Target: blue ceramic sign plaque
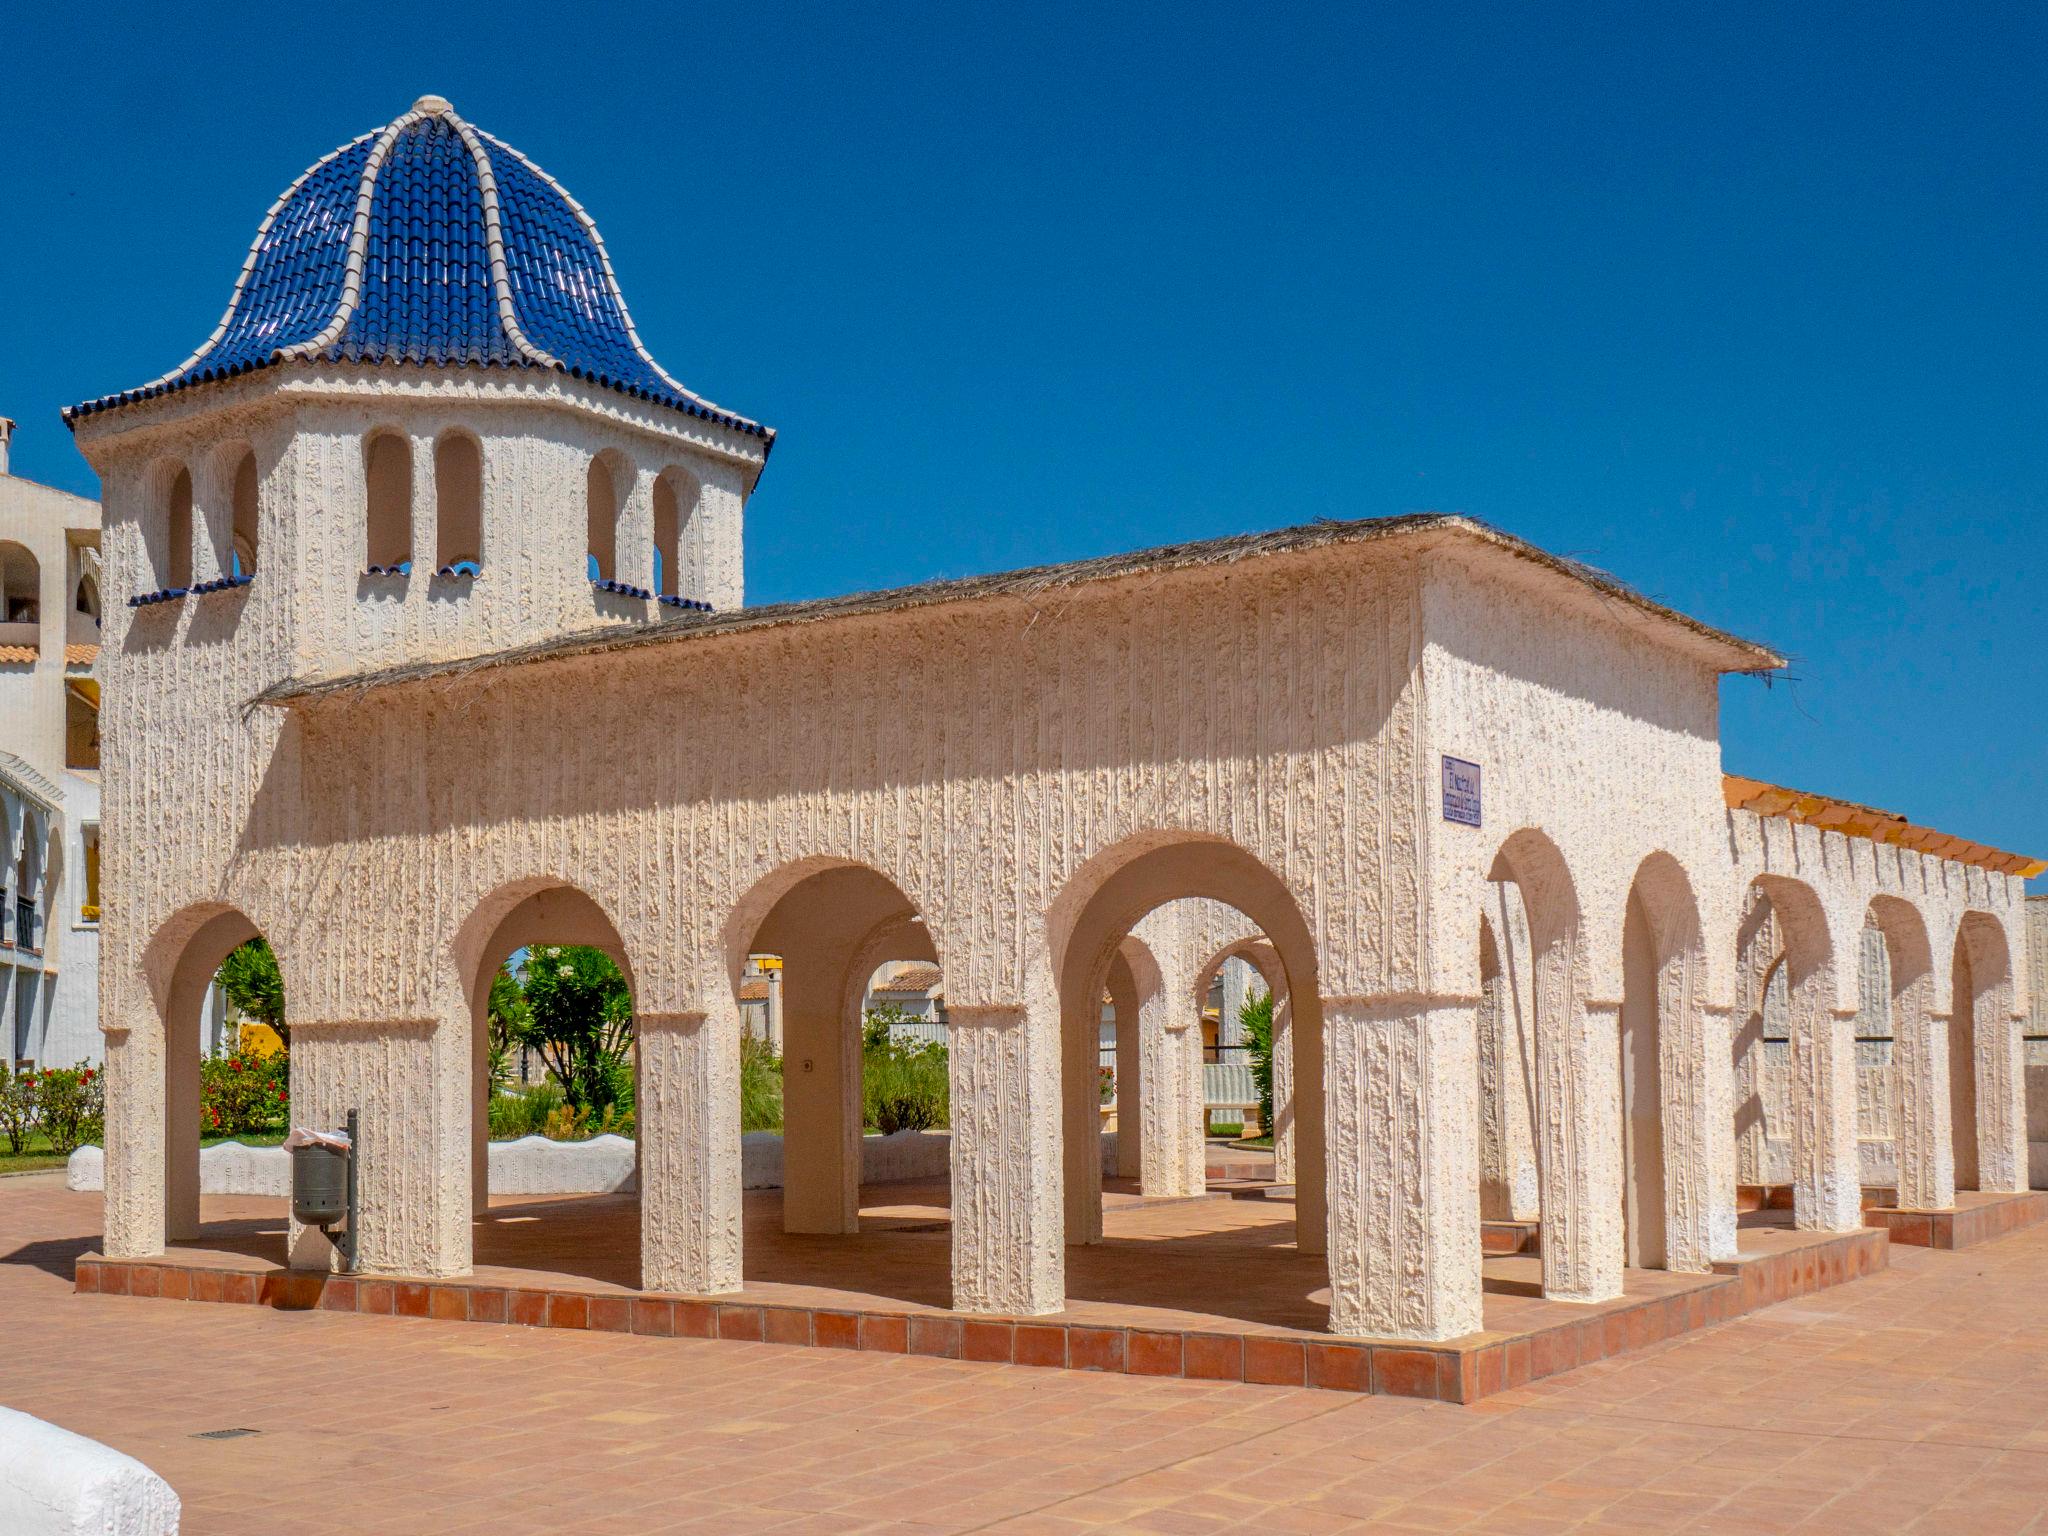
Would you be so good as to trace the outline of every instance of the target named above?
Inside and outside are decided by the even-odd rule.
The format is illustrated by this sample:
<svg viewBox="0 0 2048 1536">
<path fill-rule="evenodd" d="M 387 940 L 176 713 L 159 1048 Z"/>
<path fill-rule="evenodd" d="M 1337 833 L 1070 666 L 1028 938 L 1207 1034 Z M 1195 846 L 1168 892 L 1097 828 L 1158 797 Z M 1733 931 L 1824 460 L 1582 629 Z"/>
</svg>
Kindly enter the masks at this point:
<svg viewBox="0 0 2048 1536">
<path fill-rule="evenodd" d="M 1442 759 L 1442 814 L 1444 820 L 1477 828 L 1482 824 L 1481 770 L 1479 765 L 1446 755 Z"/>
</svg>

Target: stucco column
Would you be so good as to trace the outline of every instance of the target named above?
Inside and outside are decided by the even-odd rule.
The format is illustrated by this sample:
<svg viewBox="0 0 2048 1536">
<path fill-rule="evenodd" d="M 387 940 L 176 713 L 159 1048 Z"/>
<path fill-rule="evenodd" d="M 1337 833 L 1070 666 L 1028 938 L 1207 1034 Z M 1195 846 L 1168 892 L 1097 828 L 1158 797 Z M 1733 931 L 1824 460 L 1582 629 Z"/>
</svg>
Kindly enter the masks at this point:
<svg viewBox="0 0 2048 1536">
<path fill-rule="evenodd" d="M 848 973 L 853 957 L 853 942 L 823 940 L 789 947 L 783 973 L 784 1231 L 794 1233 L 841 1234 L 858 1232 L 862 1121 L 862 1063 L 858 992 L 848 998 Z"/>
<path fill-rule="evenodd" d="M 1060 1012 L 1050 998 L 1034 1005 L 953 1005 L 949 1011 L 953 1309 L 959 1312 L 1038 1316 L 1062 1310 L 1065 1305 Z M 1099 1140 L 1092 1150 L 1097 1169 L 1100 1164 Z"/>
<path fill-rule="evenodd" d="M 1241 1013 L 1252 994 L 1255 970 L 1247 960 L 1233 955 L 1224 960 L 1218 970 L 1222 982 L 1217 1044 L 1221 1047 L 1236 1047 L 1245 1044 Z"/>
<path fill-rule="evenodd" d="M 1273 1142 L 1276 1184 L 1292 1184 L 1296 1182 L 1297 1159 L 1296 1154 L 1297 1120 L 1295 1101 L 1295 1047 L 1291 998 L 1284 992 L 1274 997 L 1272 1034 L 1273 1124 L 1268 1130 Z"/>
<path fill-rule="evenodd" d="M 1738 1137 L 1735 1112 L 1736 1086 L 1734 1044 L 1737 1010 L 1728 1004 L 1703 1004 L 1704 1057 L 1702 1079 L 1709 1178 L 1703 1197 L 1706 1209 L 1707 1262 L 1734 1261 L 1738 1250 Z"/>
<path fill-rule="evenodd" d="M 1534 1221 L 1539 1216 L 1538 1179 L 1528 1066 L 1530 1042 L 1525 1013 L 1526 990 L 1510 973 L 1504 968 L 1482 978 L 1482 993 L 1477 1016 L 1478 1043 L 1482 1218 L 1494 1220 Z"/>
<path fill-rule="evenodd" d="M 636 1022 L 641 1075 L 637 1093 L 641 1194 L 642 1289 L 710 1296 L 742 1288 L 742 1191 L 738 1069 L 741 1023 L 738 1007 L 725 986 L 707 988 L 708 1010 L 638 1015 Z"/>
<path fill-rule="evenodd" d="M 1780 953 L 1775 919 L 1768 901 L 1756 900 L 1745 915 L 1738 937 L 1736 970 L 1737 998 L 1731 1025 L 1732 1083 L 1736 1181 L 1739 1186 L 1761 1187 L 1770 1183 L 1766 1102 L 1767 1053 L 1764 1042 L 1770 977 Z"/>
<path fill-rule="evenodd" d="M 1324 999 L 1331 1332 L 1437 1341 L 1482 1329 L 1478 1187 L 1476 999 L 1407 997 Z"/>
<path fill-rule="evenodd" d="M 106 1108 L 102 1251 L 110 1258 L 149 1258 L 164 1252 L 167 1225 L 166 1102 L 162 1030 L 151 1009 L 151 1017 L 132 1028 L 108 1028 L 105 1033 Z M 197 1227 L 197 1163 L 194 1157 L 190 1174 L 189 1229 Z M 196 1122 L 189 1131 L 196 1139 Z"/>
<path fill-rule="evenodd" d="M 1948 1209 L 1955 1205 L 1955 1175 L 1951 1117 L 1948 1019 L 1932 1016 L 1927 1007 L 1928 980 L 1922 976 L 1895 997 L 1892 1013 L 1893 1069 L 1896 1090 L 1893 1123 L 1898 1205 L 1905 1210 Z"/>
<path fill-rule="evenodd" d="M 1538 1004 L 1537 1106 L 1544 1297 L 1549 1299 L 1593 1302 L 1611 1299 L 1622 1294 L 1624 1262 L 1619 1000 L 1575 1002 L 1562 975 L 1547 984 Z"/>
<path fill-rule="evenodd" d="M 2026 1020 L 2010 1013 L 2010 983 L 1996 989 L 1978 1005 L 1978 1024 L 1974 1038 L 1976 1053 L 1976 1103 L 1978 1119 L 1978 1189 L 1987 1192 L 2022 1192 L 2028 1188 L 2028 1151 L 2025 1098 L 2025 1074 L 2022 1033 Z"/>
<path fill-rule="evenodd" d="M 292 1114 L 297 1124 L 323 1129 L 344 1127 L 349 1109 L 359 1111 L 360 1136 L 354 1151 L 361 1226 L 356 1238 L 356 1266 L 360 1272 L 434 1276 L 466 1273 L 471 1267 L 471 1131 L 474 1076 L 469 1028 L 458 1018 L 375 1021 L 294 1021 L 289 1067 Z M 289 1246 L 294 1263 L 326 1266 L 331 1257 L 324 1243 L 307 1244 L 303 1230 L 293 1227 Z"/>
<path fill-rule="evenodd" d="M 1857 1141 L 1856 1062 L 1853 1036 L 1858 1010 L 1806 1004 L 1795 989 L 1790 1032 L 1792 1076 L 1790 1095 L 1793 1136 L 1795 1226 L 1803 1230 L 1852 1231 L 1861 1226 L 1861 1178 Z"/>
<path fill-rule="evenodd" d="M 1155 944 L 1161 984 L 1139 998 L 1140 1083 L 1142 1139 L 1141 1190 L 1148 1197 L 1184 1197 L 1198 1195 L 1206 1190 L 1206 1150 L 1202 1037 L 1193 957 L 1183 936 L 1176 932 L 1170 941 Z"/>
<path fill-rule="evenodd" d="M 1138 1180 L 1142 1172 L 1142 1127 L 1144 1119 L 1141 1097 L 1142 1072 L 1139 1023 L 1140 1006 L 1138 986 L 1129 963 L 1120 956 L 1110 966 L 1108 989 L 1116 1022 L 1115 1043 L 1116 1177 Z"/>
</svg>

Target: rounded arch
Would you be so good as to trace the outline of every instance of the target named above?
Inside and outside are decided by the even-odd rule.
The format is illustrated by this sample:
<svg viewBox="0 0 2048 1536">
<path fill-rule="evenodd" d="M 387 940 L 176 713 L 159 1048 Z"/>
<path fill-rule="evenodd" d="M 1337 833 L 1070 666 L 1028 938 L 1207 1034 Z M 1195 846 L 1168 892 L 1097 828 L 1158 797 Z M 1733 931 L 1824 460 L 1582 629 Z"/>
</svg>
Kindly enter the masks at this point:
<svg viewBox="0 0 2048 1536">
<path fill-rule="evenodd" d="M 2016 1193 L 2029 1187 L 2022 1035 L 2014 1014 L 2013 944 L 2004 923 L 1990 911 L 1964 910 L 1958 922 L 1950 965 L 1950 1090 L 1952 1148 L 1957 1188 Z"/>
<path fill-rule="evenodd" d="M 206 457 L 208 491 L 204 498 L 203 546 L 209 552 L 208 570 L 199 573 L 203 578 L 223 577 L 239 581 L 254 575 L 258 550 L 260 474 L 254 449 L 246 439 L 232 438 L 215 446 Z"/>
<path fill-rule="evenodd" d="M 1949 1208 L 1954 1202 L 1955 1179 L 1948 1039 L 1935 1030 L 1931 1009 L 1935 979 L 1928 927 L 1918 908 L 1896 895 L 1880 894 L 1872 898 L 1866 914 L 1865 949 L 1875 948 L 1877 955 L 1859 954 L 1857 967 L 1858 1036 L 1871 1041 L 1889 1037 L 1888 1059 L 1883 1060 L 1883 1101 L 1894 1151 L 1898 1204 L 1907 1209 Z"/>
<path fill-rule="evenodd" d="M 12 540 L 0 542 L 0 624 L 32 626 L 40 625 L 41 609 L 40 587 L 41 575 L 40 563 L 28 547 Z M 37 643 L 31 635 L 26 643 Z"/>
<path fill-rule="evenodd" d="M 1534 1138 L 1535 1108 L 1534 1040 L 1528 986 L 1528 937 L 1518 887 L 1511 882 L 1495 883 L 1493 903 L 1480 911 L 1478 924 L 1480 1197 L 1482 1220 L 1529 1222 L 1540 1220 L 1539 1176 Z"/>
<path fill-rule="evenodd" d="M 215 976 L 230 953 L 249 940 L 265 937 L 256 922 L 242 908 L 219 901 L 202 901 L 180 908 L 163 921 L 145 944 L 141 959 L 142 980 L 155 1004 L 162 1031 L 164 1223 L 166 1240 L 197 1237 L 200 1220 L 201 1073 L 204 1013 Z M 294 995 L 289 955 L 273 948 L 287 1001 Z M 110 1089 L 121 1080 L 110 1075 Z"/>
<path fill-rule="evenodd" d="M 631 460 L 617 448 L 607 448 L 592 456 L 587 465 L 585 480 L 588 568 L 591 581 L 619 580 L 618 537 L 622 513 L 637 476 Z"/>
<path fill-rule="evenodd" d="M 1315 976 L 1315 945 L 1298 900 L 1284 879 L 1243 846 L 1212 834 L 1157 830 L 1137 833 L 1098 853 L 1070 876 L 1050 905 L 1046 926 L 1054 975 L 1067 976 L 1076 957 L 1084 957 L 1089 969 L 1107 965 L 1107 951 L 1147 913 L 1173 900 L 1200 896 L 1235 908 L 1272 942 L 1287 967 L 1294 991 Z"/>
<path fill-rule="evenodd" d="M 1195 992 L 1197 998 L 1205 998 L 1213 987 L 1217 975 L 1227 961 L 1242 960 L 1258 974 L 1276 1000 L 1287 995 L 1287 981 L 1285 969 L 1274 946 L 1260 934 L 1253 934 L 1225 944 L 1213 950 L 1200 960 L 1196 969 Z"/>
<path fill-rule="evenodd" d="M 95 629 L 99 628 L 102 620 L 102 601 L 98 579 L 91 571 L 82 571 L 79 576 L 74 592 L 74 611 L 91 619 Z"/>
<path fill-rule="evenodd" d="M 580 887 L 555 876 L 530 876 L 504 883 L 482 897 L 452 935 L 447 951 L 463 1001 L 462 1016 L 468 1020 L 471 1070 L 470 1198 L 473 1214 L 482 1214 L 489 1206 L 489 1121 L 491 1092 L 489 1014 L 492 986 L 501 966 L 519 950 L 541 945 L 582 945 L 602 952 L 619 968 L 631 996 L 638 997 L 635 967 L 619 927 L 601 903 Z"/>
<path fill-rule="evenodd" d="M 697 585 L 694 554 L 702 484 L 696 475 L 680 465 L 667 465 L 656 479 L 653 492 L 654 587 L 659 596 L 691 596 Z"/>
<path fill-rule="evenodd" d="M 1702 998 L 1705 960 L 1700 911 L 1691 879 L 1676 857 L 1661 849 L 1646 857 L 1635 873 L 1624 912 L 1622 942 L 1621 1064 L 1625 1240 L 1631 1265 L 1704 1273 L 1715 1259 L 1733 1257 L 1735 1213 L 1732 1158 L 1720 1155 L 1731 1128 L 1720 1123 L 1716 1107 L 1724 1100 L 1715 1077 L 1726 1070 L 1725 1053 L 1712 1050 Z"/>
<path fill-rule="evenodd" d="M 1271 942 L 1287 978 L 1292 1038 L 1297 1247 L 1304 1253 L 1322 1253 L 1327 1241 L 1323 1122 L 1322 1028 L 1316 944 L 1296 897 L 1283 878 L 1245 847 L 1209 833 L 1155 829 L 1138 832 L 1099 852 L 1071 875 L 1047 910 L 1048 955 L 1061 1011 L 1064 1202 L 1068 1242 L 1100 1241 L 1102 1225 L 1098 1100 L 1099 1010 L 1119 944 L 1146 915 L 1177 900 L 1199 896 L 1234 908 Z"/>
<path fill-rule="evenodd" d="M 382 426 L 372 429 L 364 439 L 365 513 L 365 546 L 367 567 L 371 574 L 400 575 L 409 574 L 413 556 L 413 476 L 412 449 L 409 439 L 395 428 Z"/>
<path fill-rule="evenodd" d="M 1541 949 L 1576 938 L 1582 917 L 1577 882 L 1558 844 L 1544 830 L 1526 826 L 1510 834 L 1500 845 L 1488 878 L 1495 883 L 1512 882 L 1519 888 L 1534 947 Z"/>
<path fill-rule="evenodd" d="M 619 966 L 630 987 L 635 985 L 634 966 L 618 925 L 598 900 L 572 882 L 553 876 L 530 876 L 502 884 L 479 900 L 452 938 L 450 948 L 458 973 L 472 1001 L 480 991 L 487 1000 L 489 983 L 499 963 L 516 950 L 538 943 L 577 945 L 600 949 Z"/>
<path fill-rule="evenodd" d="M 483 449 L 480 437 L 464 426 L 446 427 L 434 440 L 436 520 L 436 570 L 445 576 L 474 575 L 480 571 L 484 557 L 483 478 Z"/>
<path fill-rule="evenodd" d="M 865 877 L 870 896 L 878 889 L 867 882 L 879 881 L 894 893 L 893 900 L 877 899 L 874 903 L 874 923 L 912 919 L 923 928 L 932 950 L 931 961 L 945 970 L 948 965 L 947 944 L 942 927 L 930 921 L 925 895 L 915 886 L 862 861 L 839 853 L 803 856 L 757 872 L 727 908 L 716 929 L 716 960 L 721 968 L 724 984 L 736 990 L 750 954 L 779 952 L 758 943 L 774 910 L 793 892 L 818 876 L 837 871 L 851 871 Z"/>
<path fill-rule="evenodd" d="M 236 462 L 230 482 L 231 515 L 228 575 L 237 579 L 253 578 L 258 564 L 260 539 L 260 475 L 254 450 L 245 448 Z"/>
<path fill-rule="evenodd" d="M 792 1233 L 837 1234 L 859 1232 L 865 1096 L 861 1008 L 869 980 L 883 961 L 914 958 L 943 966 L 938 942 L 911 896 L 889 876 L 866 864 L 842 858 L 818 857 L 795 861 L 763 875 L 735 905 L 722 928 L 722 954 L 735 995 L 747 955 L 767 952 L 781 957 L 783 1226 Z"/>
<path fill-rule="evenodd" d="M 1620 1065 L 1613 1031 L 1612 1002 L 1597 1011 L 1589 999 L 1587 947 L 1577 882 L 1557 842 L 1539 827 L 1521 827 L 1502 839 L 1487 878 L 1516 886 L 1529 935 L 1536 1132 L 1544 1296 L 1554 1299 L 1601 1302 L 1621 1293 L 1626 1254 L 1623 1220 Z"/>
<path fill-rule="evenodd" d="M 1752 898 L 1769 904 L 1769 926 L 1744 925 L 1756 935 L 1768 934 L 1781 953 L 1787 1016 L 1787 1104 L 1795 1226 L 1808 1230 L 1851 1231 L 1861 1225 L 1861 1170 L 1855 1111 L 1853 1010 L 1843 1010 L 1838 975 L 1840 962 L 1828 912 L 1818 893 L 1804 881 L 1785 875 L 1761 874 L 1752 883 Z"/>
</svg>

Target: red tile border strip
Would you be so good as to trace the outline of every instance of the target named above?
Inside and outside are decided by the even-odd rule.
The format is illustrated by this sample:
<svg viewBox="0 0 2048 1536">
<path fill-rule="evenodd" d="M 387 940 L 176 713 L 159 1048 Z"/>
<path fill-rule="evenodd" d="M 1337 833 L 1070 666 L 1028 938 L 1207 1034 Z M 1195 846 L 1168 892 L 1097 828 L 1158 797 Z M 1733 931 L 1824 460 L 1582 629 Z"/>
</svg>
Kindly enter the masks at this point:
<svg viewBox="0 0 2048 1536">
<path fill-rule="evenodd" d="M 1892 1243 L 1945 1250 L 1966 1248 L 2048 1220 L 2048 1193 L 2028 1192 L 2010 1194 L 1990 1203 L 1951 1210 L 1919 1211 L 1877 1207 L 1864 1212 L 1865 1226 L 1887 1232 Z"/>
<path fill-rule="evenodd" d="M 1667 1340 L 1775 1302 L 1884 1269 L 1893 1234 L 1875 1224 L 1827 1241 L 1716 1265 L 1714 1280 L 1689 1291 L 1612 1308 L 1530 1334 L 1447 1344 L 1397 1344 L 1259 1333 L 1231 1334 L 1071 1323 L 1050 1319 L 991 1319 L 927 1313 L 874 1312 L 622 1293 L 586 1293 L 276 1270 L 251 1271 L 83 1256 L 74 1269 L 77 1293 L 268 1305 L 276 1309 L 356 1313 L 627 1333 L 663 1338 L 736 1340 L 1152 1376 L 1367 1392 L 1466 1403 Z M 2048 1217 L 2048 1194 L 2037 1217 L 1986 1206 L 1960 1213 L 1966 1242 Z"/>
</svg>

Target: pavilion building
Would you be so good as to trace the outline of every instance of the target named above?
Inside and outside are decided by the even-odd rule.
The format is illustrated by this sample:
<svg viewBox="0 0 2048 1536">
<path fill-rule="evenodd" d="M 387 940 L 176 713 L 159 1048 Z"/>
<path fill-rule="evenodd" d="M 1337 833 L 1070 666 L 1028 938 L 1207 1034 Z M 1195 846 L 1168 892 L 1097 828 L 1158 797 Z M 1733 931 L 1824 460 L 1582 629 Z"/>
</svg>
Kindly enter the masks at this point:
<svg viewBox="0 0 2048 1536">
<path fill-rule="evenodd" d="M 1068 1253 L 1103 1238 L 1099 1021 L 1107 992 L 1133 1065 L 1132 1174 L 1167 1192 L 1200 1189 L 1200 1002 L 1226 962 L 1258 970 L 1284 1011 L 1275 1119 L 1295 1197 L 1291 1251 L 1326 1264 L 1331 1332 L 1390 1340 L 1455 1341 L 1486 1329 L 1482 1217 L 1540 1221 L 1543 1296 L 1600 1304 L 1637 1268 L 1697 1272 L 1737 1257 L 1742 1185 L 1783 1181 L 1803 1230 L 1861 1227 L 1858 1019 L 1883 1004 L 1897 1202 L 1920 1210 L 2026 1185 L 2024 879 L 2042 865 L 1842 802 L 1724 776 L 1718 728 L 1721 678 L 1775 670 L 1781 657 L 1466 517 L 1425 515 L 1330 523 L 856 597 L 747 608 L 741 582 L 742 515 L 775 441 L 770 429 L 683 386 L 642 345 L 590 215 L 528 159 L 431 96 L 309 168 L 266 215 L 218 329 L 171 373 L 67 413 L 105 488 L 105 877 L 101 1011 L 109 1065 L 106 1255 L 142 1259 L 198 1227 L 196 1024 L 205 984 L 227 948 L 261 932 L 277 951 L 292 1019 L 292 1105 L 307 1124 L 361 1112 L 359 1269 L 428 1278 L 469 1273 L 483 1188 L 485 999 L 499 963 L 530 942 L 600 944 L 627 973 L 638 1026 L 639 1282 L 649 1292 L 716 1298 L 745 1285 L 737 1077 L 748 957 L 778 956 L 790 1231 L 859 1230 L 859 999 L 882 963 L 919 961 L 943 974 L 951 1081 L 950 1307 L 961 1314 L 1036 1317 L 1066 1306 Z M 319 1233 L 292 1232 L 292 1263 L 331 1264 Z M 726 730 L 736 700 L 789 730 Z"/>
</svg>

